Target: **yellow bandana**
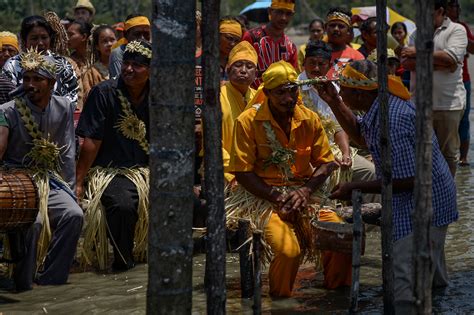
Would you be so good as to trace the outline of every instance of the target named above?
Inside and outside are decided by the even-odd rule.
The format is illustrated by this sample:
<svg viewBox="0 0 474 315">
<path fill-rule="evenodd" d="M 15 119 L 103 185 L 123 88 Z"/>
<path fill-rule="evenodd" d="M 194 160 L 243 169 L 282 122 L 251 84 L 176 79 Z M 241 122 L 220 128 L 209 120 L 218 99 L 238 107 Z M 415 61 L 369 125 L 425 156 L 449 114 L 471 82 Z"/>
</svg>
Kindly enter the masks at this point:
<svg viewBox="0 0 474 315">
<path fill-rule="evenodd" d="M 143 16 L 138 16 L 125 21 L 124 31 L 128 31 L 131 28 L 137 26 L 150 26 L 150 23 L 147 17 Z"/>
<path fill-rule="evenodd" d="M 295 2 L 295 0 L 272 0 L 272 2 L 270 8 L 275 9 L 279 9 L 288 10 L 292 12 L 294 12 Z"/>
<path fill-rule="evenodd" d="M 334 12 L 327 16 L 327 23 L 328 23 L 335 20 L 340 21 L 346 24 L 350 27 L 351 25 L 351 18 L 347 15 L 343 13 L 339 12 Z"/>
<path fill-rule="evenodd" d="M 363 90 L 374 90 L 378 88 L 378 82 L 377 78 L 373 78 L 369 79 L 366 76 L 355 69 L 348 63 L 341 74 L 339 78 L 341 86 Z M 392 75 L 388 75 L 388 89 L 390 93 L 404 100 L 408 100 L 412 97 L 409 92 L 399 77 Z"/>
<path fill-rule="evenodd" d="M 5 32 L 0 32 L 0 44 L 3 45 L 10 45 L 14 47 L 17 51 L 19 51 L 19 47 L 18 40 L 16 35 L 10 32 L 4 31 Z"/>
<path fill-rule="evenodd" d="M 291 64 L 287 62 L 282 60 L 283 61 L 276 62 L 270 65 L 267 69 L 262 75 L 263 83 L 264 87 L 270 90 L 275 88 L 286 83 L 296 83 L 298 75 L 297 73 Z"/>
<path fill-rule="evenodd" d="M 258 57 L 256 52 L 253 46 L 247 41 L 243 41 L 241 42 L 240 42 L 230 51 L 227 64 L 230 66 L 237 61 L 241 60 L 245 60 L 250 61 L 256 65 L 258 61 Z"/>
<path fill-rule="evenodd" d="M 234 35 L 240 38 L 242 37 L 242 28 L 240 23 L 236 21 L 232 20 L 225 20 L 220 23 L 219 27 L 219 31 L 220 33 L 224 33 Z"/>
</svg>

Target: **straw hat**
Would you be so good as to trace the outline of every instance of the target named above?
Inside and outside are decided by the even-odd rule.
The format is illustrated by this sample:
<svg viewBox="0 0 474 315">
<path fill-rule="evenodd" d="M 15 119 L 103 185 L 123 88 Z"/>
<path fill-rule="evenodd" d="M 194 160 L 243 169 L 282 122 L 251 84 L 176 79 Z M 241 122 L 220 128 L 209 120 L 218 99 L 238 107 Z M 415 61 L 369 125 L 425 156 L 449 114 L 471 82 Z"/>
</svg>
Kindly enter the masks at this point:
<svg viewBox="0 0 474 315">
<path fill-rule="evenodd" d="M 95 15 L 95 11 L 96 11 L 94 7 L 90 1 L 91 0 L 78 0 L 75 7 L 74 6 L 74 10 L 81 8 L 82 8 L 86 9 L 92 13 L 92 15 Z"/>
</svg>

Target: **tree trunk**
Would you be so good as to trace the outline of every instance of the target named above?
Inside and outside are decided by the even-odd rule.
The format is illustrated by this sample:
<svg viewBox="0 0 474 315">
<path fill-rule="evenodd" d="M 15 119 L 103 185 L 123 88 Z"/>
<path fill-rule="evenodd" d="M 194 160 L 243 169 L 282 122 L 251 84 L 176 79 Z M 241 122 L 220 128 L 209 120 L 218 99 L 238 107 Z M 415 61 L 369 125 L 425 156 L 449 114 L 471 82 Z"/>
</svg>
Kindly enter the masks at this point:
<svg viewBox="0 0 474 315">
<path fill-rule="evenodd" d="M 224 203 L 224 186 L 222 150 L 222 114 L 220 104 L 219 32 L 219 20 L 220 0 L 207 0 L 202 3 L 202 37 L 203 59 L 203 87 L 204 95 L 203 118 L 204 160 L 204 192 L 208 209 L 207 228 L 206 280 L 207 314 L 225 314 L 226 298 L 225 272 L 226 254 L 226 233 Z"/>
<path fill-rule="evenodd" d="M 354 190 L 352 193 L 353 215 L 353 238 L 352 261 L 352 280 L 351 293 L 350 297 L 351 303 L 349 311 L 350 314 L 356 314 L 358 307 L 358 299 L 360 284 L 360 265 L 362 246 L 363 225 L 362 220 L 361 209 L 362 199 L 362 195 L 360 190 Z"/>
<path fill-rule="evenodd" d="M 413 258 L 415 265 L 413 269 L 413 278 L 415 282 L 415 304 L 418 314 L 431 314 L 431 281 L 432 265 L 430 245 L 430 230 L 432 214 L 432 123 L 433 55 L 433 38 L 434 34 L 432 16 L 434 5 L 433 0 L 416 0 L 416 22 L 417 26 L 416 41 L 416 135 L 416 155 L 415 198 L 415 210 L 413 216 L 413 231 L 414 235 Z"/>
<path fill-rule="evenodd" d="M 377 50 L 378 82 L 379 86 L 378 93 L 380 108 L 379 114 L 381 133 L 380 139 L 381 147 L 382 173 L 382 202 L 383 206 L 382 217 L 382 257 L 383 263 L 382 270 L 384 299 L 384 314 L 394 314 L 393 260 L 392 253 L 393 249 L 392 234 L 392 173 L 391 150 L 389 123 L 388 88 L 387 85 L 387 33 L 388 29 L 386 8 L 387 0 L 376 0 L 377 12 Z"/>
<path fill-rule="evenodd" d="M 194 155 L 194 113 L 193 109 L 195 77 L 195 0 L 154 0 L 153 5 L 152 21 L 153 55 L 151 66 L 150 124 L 150 197 L 148 262 L 149 266 L 147 300 L 147 314 L 191 314 L 192 306 L 192 255 L 193 251 L 192 230 Z"/>
</svg>

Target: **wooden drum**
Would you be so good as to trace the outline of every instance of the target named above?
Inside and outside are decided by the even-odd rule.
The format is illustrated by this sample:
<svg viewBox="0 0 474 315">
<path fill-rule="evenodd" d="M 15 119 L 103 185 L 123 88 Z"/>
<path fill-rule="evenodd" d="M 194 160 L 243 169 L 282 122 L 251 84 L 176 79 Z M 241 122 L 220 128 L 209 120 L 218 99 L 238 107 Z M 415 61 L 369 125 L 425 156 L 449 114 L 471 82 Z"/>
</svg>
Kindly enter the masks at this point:
<svg viewBox="0 0 474 315">
<path fill-rule="evenodd" d="M 32 179 L 31 175 L 24 170 L 14 169 L 8 170 L 0 169 L 0 232 L 8 232 L 22 230 L 29 228 L 36 219 L 38 212 L 38 195 L 36 186 Z"/>
</svg>

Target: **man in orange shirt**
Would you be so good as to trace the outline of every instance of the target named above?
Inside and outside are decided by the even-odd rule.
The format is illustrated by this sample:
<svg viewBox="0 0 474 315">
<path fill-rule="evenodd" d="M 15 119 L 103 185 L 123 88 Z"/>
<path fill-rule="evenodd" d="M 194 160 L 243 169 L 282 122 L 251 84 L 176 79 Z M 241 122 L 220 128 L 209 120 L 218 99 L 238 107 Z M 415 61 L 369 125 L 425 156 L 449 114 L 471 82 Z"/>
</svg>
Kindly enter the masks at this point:
<svg viewBox="0 0 474 315">
<path fill-rule="evenodd" d="M 247 209 L 249 216 L 254 218 L 256 226 L 264 231 L 265 239 L 273 254 L 269 271 L 270 295 L 278 297 L 290 297 L 302 256 L 302 251 L 311 249 L 304 246 L 308 244 L 301 233 L 308 221 L 303 215 L 314 201 L 310 200 L 311 195 L 324 183 L 335 167 L 334 158 L 329 147 L 329 143 L 320 120 L 316 114 L 303 105 L 299 96 L 299 90 L 296 84 L 297 74 L 293 67 L 285 61 L 280 61 L 271 65 L 262 76 L 263 82 L 252 102 L 251 107 L 242 113 L 235 121 L 231 159 L 231 167 L 239 184 L 240 193 L 233 191 L 228 201 L 233 207 Z M 240 204 L 235 202 L 239 193 L 246 195 Z"/>
<path fill-rule="evenodd" d="M 365 57 L 358 51 L 347 45 L 348 38 L 351 36 L 351 19 L 352 15 L 351 11 L 340 7 L 330 9 L 327 15 L 326 30 L 328 38 L 328 43 L 333 50 L 331 58 L 332 68 L 328 73 L 327 77 L 332 77 L 334 73 L 340 72 L 347 63 L 352 61 L 365 59 Z"/>
</svg>

